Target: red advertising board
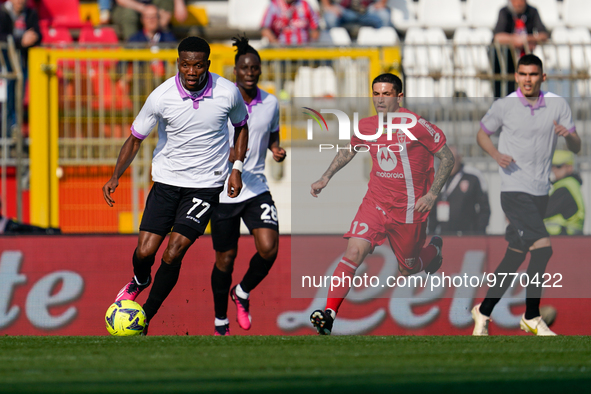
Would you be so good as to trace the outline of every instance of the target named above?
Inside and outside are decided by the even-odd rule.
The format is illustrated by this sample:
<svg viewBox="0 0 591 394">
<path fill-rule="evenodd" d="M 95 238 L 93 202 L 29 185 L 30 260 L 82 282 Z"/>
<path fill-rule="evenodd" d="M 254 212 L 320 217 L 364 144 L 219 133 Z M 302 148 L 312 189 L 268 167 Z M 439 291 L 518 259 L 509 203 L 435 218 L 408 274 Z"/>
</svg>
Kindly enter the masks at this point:
<svg viewBox="0 0 591 394">
<path fill-rule="evenodd" d="M 131 256 L 137 243 L 137 236 L 29 236 L 0 238 L 0 334 L 15 335 L 108 335 L 105 328 L 104 314 L 118 292 L 132 276 Z M 381 335 L 470 335 L 472 328 L 470 308 L 481 300 L 484 290 L 456 289 L 419 296 L 411 293 L 394 295 L 401 289 L 366 289 L 353 289 L 341 309 L 335 328 L 336 332 Z M 323 307 L 322 289 L 313 289 L 308 298 L 295 298 L 303 271 L 292 267 L 292 256 L 309 259 L 315 271 L 307 274 L 330 275 L 330 266 L 343 252 L 347 242 L 338 236 L 281 236 L 279 257 L 270 274 L 252 294 L 251 305 L 253 324 L 249 332 L 242 331 L 235 323 L 231 323 L 232 335 L 303 335 L 316 333 L 308 321 L 312 310 Z M 212 335 L 214 318 L 210 279 L 214 256 L 210 237 L 203 237 L 194 244 L 185 257 L 177 285 L 150 325 L 150 335 Z M 502 237 L 445 237 L 443 270 L 448 275 L 473 274 L 476 270 L 492 272 L 503 256 L 507 244 Z M 582 286 L 588 279 L 589 239 L 582 237 L 564 238 L 553 238 L 554 253 L 549 268 L 566 276 L 564 284 Z M 541 303 L 556 307 L 558 314 L 553 330 L 564 335 L 591 335 L 591 317 L 583 313 L 591 303 L 583 288 L 579 298 L 564 298 L 561 292 L 547 292 L 552 298 L 545 298 Z M 490 334 L 507 335 L 519 334 L 518 321 L 524 309 L 523 298 L 509 298 L 496 307 Z M 242 236 L 240 240 L 238 257 L 234 273 L 235 283 L 242 277 L 255 250 L 252 236 Z M 382 248 L 367 260 L 367 272 L 380 271 L 388 259 Z M 235 310 L 230 302 L 229 317 L 234 322 Z M 148 296 L 148 290 L 140 295 L 138 302 L 143 303 Z M 155 271 L 162 253 L 157 256 Z"/>
</svg>

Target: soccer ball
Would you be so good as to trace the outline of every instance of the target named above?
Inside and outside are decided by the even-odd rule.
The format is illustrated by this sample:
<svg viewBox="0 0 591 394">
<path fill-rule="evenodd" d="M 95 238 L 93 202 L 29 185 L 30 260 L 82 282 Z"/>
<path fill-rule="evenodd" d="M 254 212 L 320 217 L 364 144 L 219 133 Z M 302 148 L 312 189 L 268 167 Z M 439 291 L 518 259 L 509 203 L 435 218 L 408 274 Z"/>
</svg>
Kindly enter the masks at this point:
<svg viewBox="0 0 591 394">
<path fill-rule="evenodd" d="M 114 303 L 107 310 L 105 318 L 106 326 L 109 333 L 114 336 L 129 336 L 140 335 L 146 326 L 146 316 L 142 307 L 136 302 L 129 300 L 122 300 Z"/>
</svg>

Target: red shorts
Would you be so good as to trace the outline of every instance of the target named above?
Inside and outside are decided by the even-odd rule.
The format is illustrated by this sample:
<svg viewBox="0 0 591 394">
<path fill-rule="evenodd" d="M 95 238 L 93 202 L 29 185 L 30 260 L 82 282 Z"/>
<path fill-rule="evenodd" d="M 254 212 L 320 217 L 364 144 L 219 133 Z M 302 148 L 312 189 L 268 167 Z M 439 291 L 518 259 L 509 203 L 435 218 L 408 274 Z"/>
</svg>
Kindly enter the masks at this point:
<svg viewBox="0 0 591 394">
<path fill-rule="evenodd" d="M 409 224 L 396 222 L 387 216 L 385 212 L 372 201 L 364 198 L 352 223 L 349 231 L 344 236 L 344 238 L 359 238 L 370 242 L 372 250 L 377 246 L 383 244 L 387 237 L 399 263 L 409 269 L 411 269 L 415 266 L 426 239 L 427 222 L 413 223 Z"/>
</svg>

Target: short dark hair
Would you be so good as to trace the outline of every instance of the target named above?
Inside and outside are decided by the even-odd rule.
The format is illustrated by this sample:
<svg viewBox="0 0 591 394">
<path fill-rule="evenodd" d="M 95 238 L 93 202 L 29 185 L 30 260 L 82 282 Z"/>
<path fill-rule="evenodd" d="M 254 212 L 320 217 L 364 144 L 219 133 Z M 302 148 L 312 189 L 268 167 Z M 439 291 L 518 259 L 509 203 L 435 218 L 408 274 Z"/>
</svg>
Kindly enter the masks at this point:
<svg viewBox="0 0 591 394">
<path fill-rule="evenodd" d="M 518 69 L 520 65 L 522 65 L 526 66 L 531 65 L 535 65 L 539 67 L 542 72 L 543 72 L 543 65 L 541 59 L 535 55 L 531 54 L 527 54 L 525 55 L 519 59 L 517 66 Z"/>
<path fill-rule="evenodd" d="M 233 46 L 236 46 L 235 64 L 237 64 L 240 56 L 245 55 L 249 53 L 253 54 L 261 61 L 260 55 L 249 43 L 249 39 L 244 35 L 241 36 L 233 37 Z"/>
<path fill-rule="evenodd" d="M 393 74 L 389 73 L 385 73 L 378 76 L 373 80 L 372 85 L 372 89 L 374 84 L 379 83 L 389 83 L 393 84 L 394 89 L 397 93 L 398 94 L 402 93 L 403 85 L 401 79 L 397 76 Z"/>
<path fill-rule="evenodd" d="M 208 43 L 203 39 L 199 37 L 191 36 L 186 38 L 181 41 L 178 47 L 178 53 L 185 52 L 196 52 L 205 53 L 209 58 L 210 52 L 210 47 Z"/>
</svg>

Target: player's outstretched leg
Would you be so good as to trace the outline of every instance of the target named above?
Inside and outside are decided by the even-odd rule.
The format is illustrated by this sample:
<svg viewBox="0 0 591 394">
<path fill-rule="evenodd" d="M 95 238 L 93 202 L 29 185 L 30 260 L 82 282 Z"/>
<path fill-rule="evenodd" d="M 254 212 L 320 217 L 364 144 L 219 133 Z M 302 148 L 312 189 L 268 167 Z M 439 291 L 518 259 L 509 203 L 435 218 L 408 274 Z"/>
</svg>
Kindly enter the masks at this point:
<svg viewBox="0 0 591 394">
<path fill-rule="evenodd" d="M 473 332 L 473 336 L 489 336 L 488 329 L 489 323 L 492 321 L 489 316 L 484 315 L 480 312 L 480 308 L 481 304 L 477 304 L 479 305 L 474 306 L 471 312 L 473 320 L 474 320 L 475 324 Z"/>
<path fill-rule="evenodd" d="M 527 333 L 531 333 L 537 336 L 556 336 L 557 334 L 551 331 L 541 316 L 536 317 L 532 319 L 526 319 L 524 314 L 521 318 L 520 324 L 520 328 Z"/>
<path fill-rule="evenodd" d="M 442 251 L 443 241 L 441 237 L 437 236 L 433 236 L 428 246 L 433 245 L 436 249 L 436 254 L 426 266 L 424 269 L 425 272 L 429 274 L 433 274 L 438 271 L 442 264 Z"/>
<path fill-rule="evenodd" d="M 152 279 L 150 274 L 152 265 L 154 264 L 155 256 L 155 251 L 149 250 L 142 253 L 138 251 L 139 247 L 134 250 L 132 260 L 134 272 L 134 276 L 129 283 L 124 286 L 119 292 L 116 297 L 115 302 L 123 300 L 128 300 L 135 301 L 139 294 L 151 284 Z M 138 256 L 138 252 L 147 255 L 144 257 Z M 142 240 L 140 236 L 140 244 Z M 143 234 L 145 239 L 146 234 Z M 159 246 L 158 242 L 155 243 Z"/>
<path fill-rule="evenodd" d="M 333 327 L 334 320 L 336 316 L 334 311 L 328 309 L 325 311 L 317 310 L 312 313 L 310 317 L 311 322 L 317 330 L 319 335 L 331 335 Z"/>
</svg>

